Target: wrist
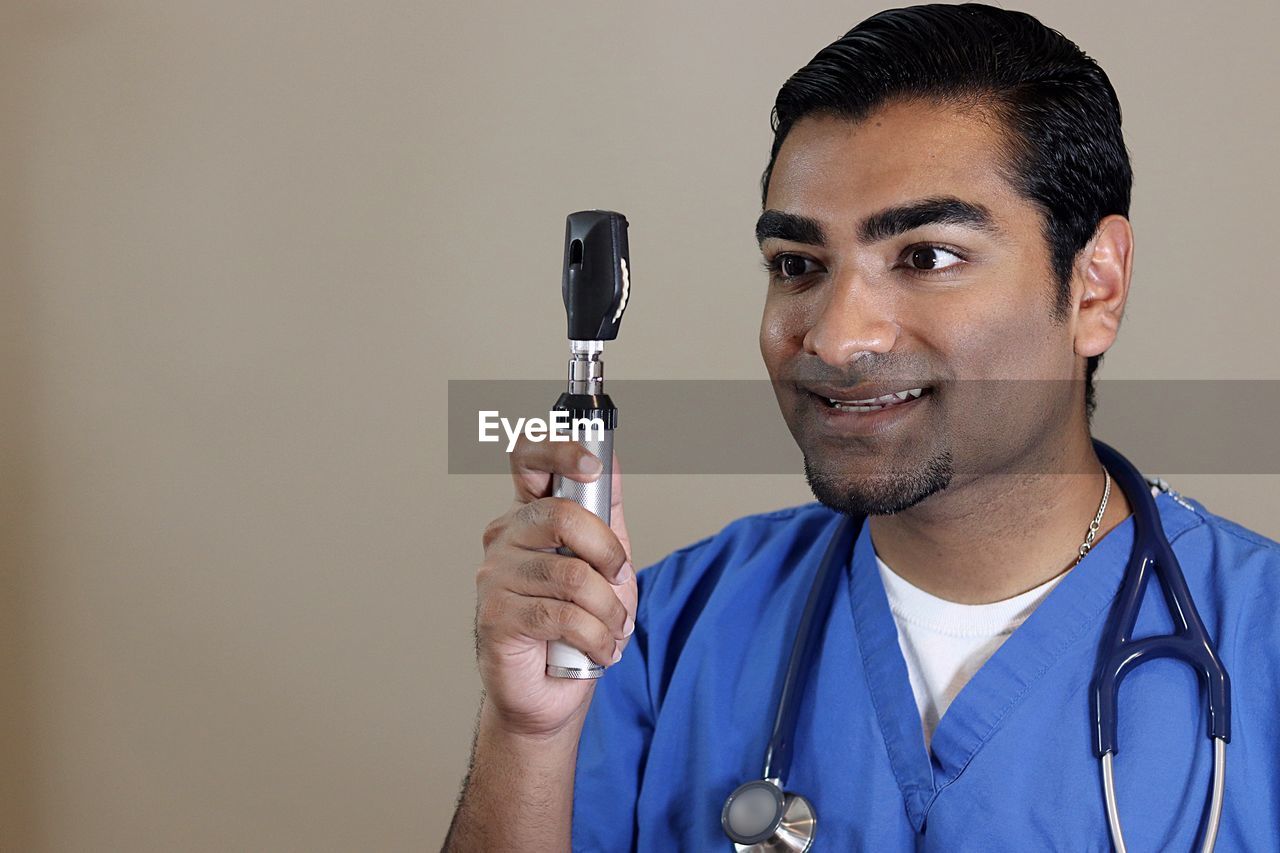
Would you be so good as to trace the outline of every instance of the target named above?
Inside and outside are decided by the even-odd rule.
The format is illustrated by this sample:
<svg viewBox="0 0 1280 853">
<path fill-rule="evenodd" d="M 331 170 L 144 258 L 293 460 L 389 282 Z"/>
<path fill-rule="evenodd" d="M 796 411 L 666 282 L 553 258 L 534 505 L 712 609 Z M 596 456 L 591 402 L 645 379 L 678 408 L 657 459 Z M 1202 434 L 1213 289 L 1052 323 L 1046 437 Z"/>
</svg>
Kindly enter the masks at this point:
<svg viewBox="0 0 1280 853">
<path fill-rule="evenodd" d="M 533 728 L 502 716 L 486 697 L 482 704 L 479 722 L 480 737 L 495 742 L 501 742 L 510 748 L 521 749 L 526 748 L 543 753 L 558 746 L 569 748 L 576 752 L 576 748 L 586 716 L 587 704 L 578 710 L 562 724 L 552 729 Z"/>
</svg>

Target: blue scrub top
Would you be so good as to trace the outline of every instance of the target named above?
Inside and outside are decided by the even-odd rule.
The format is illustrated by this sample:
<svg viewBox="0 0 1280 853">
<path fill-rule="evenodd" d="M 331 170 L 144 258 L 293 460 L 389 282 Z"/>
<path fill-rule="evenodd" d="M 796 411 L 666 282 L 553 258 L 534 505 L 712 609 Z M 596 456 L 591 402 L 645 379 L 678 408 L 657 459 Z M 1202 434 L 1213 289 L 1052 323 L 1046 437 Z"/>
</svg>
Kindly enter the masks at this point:
<svg viewBox="0 0 1280 853">
<path fill-rule="evenodd" d="M 811 799 L 819 819 L 813 851 L 1110 851 L 1099 765 L 1092 748 L 1091 681 L 1107 615 L 1119 589 L 1134 537 L 1131 517 L 1102 538 L 962 689 L 939 723 L 929 753 L 874 555 L 868 525 L 864 525 L 835 597 L 799 712 L 793 766 L 786 787 Z M 760 777 L 783 670 L 809 586 L 840 516 L 819 503 L 744 518 L 640 572 L 636 631 L 622 658 L 597 683 L 577 754 L 572 848 L 577 851 L 731 851 L 719 823 L 724 800 L 742 782 Z M 1160 494 L 1156 506 L 1202 618 L 1230 675 L 1233 711 L 1219 851 L 1280 849 L 1280 545 L 1172 494 Z M 1116 765 L 1118 805 L 1129 851 L 1196 850 L 1213 766 L 1199 677 L 1187 665 L 1164 658 L 1137 667 L 1121 684 Z M 1157 583 L 1149 584 L 1134 637 L 1173 629 Z"/>
</svg>

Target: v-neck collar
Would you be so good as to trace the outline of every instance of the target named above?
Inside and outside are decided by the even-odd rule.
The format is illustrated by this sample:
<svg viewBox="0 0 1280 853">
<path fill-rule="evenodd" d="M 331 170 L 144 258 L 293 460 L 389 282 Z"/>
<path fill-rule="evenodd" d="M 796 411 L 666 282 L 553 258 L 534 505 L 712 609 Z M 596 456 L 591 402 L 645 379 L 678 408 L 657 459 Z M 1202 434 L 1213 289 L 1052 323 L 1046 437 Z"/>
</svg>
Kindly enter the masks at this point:
<svg viewBox="0 0 1280 853">
<path fill-rule="evenodd" d="M 869 691 L 891 764 L 913 826 L 920 833 L 931 804 L 940 791 L 953 782 L 1069 646 L 1081 639 L 1104 615 L 1120 587 L 1133 543 L 1132 515 L 1106 534 L 1077 566 L 1070 571 L 959 692 L 939 722 L 932 740 L 932 756 L 925 748 L 922 727 L 890 608 L 876 565 L 869 524 L 864 524 L 854 547 L 849 580 L 854 625 Z M 1171 541 L 1185 524 L 1169 524 L 1170 513 L 1161 513 L 1162 524 Z"/>
</svg>

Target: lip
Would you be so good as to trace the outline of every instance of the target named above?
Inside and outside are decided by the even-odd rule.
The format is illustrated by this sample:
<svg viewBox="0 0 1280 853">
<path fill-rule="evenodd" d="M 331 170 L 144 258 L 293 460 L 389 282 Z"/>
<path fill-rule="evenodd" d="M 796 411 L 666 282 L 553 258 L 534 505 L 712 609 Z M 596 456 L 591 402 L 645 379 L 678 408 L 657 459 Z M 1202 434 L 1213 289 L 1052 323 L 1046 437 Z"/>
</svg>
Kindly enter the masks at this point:
<svg viewBox="0 0 1280 853">
<path fill-rule="evenodd" d="M 928 403 L 933 395 L 935 389 L 929 388 L 920 396 L 871 412 L 858 412 L 844 411 L 829 405 L 826 399 L 867 399 L 896 390 L 887 387 L 878 393 L 866 393 L 866 389 L 858 389 L 859 396 L 839 396 L 826 393 L 828 389 L 804 392 L 810 404 L 816 411 L 816 419 L 827 432 L 843 435 L 876 435 L 894 429 Z"/>
<path fill-rule="evenodd" d="M 904 391 L 915 388 L 925 388 L 927 392 L 931 387 L 927 384 L 908 380 L 895 384 L 889 384 L 883 383 L 862 385 L 849 389 L 843 389 L 832 386 L 800 386 L 802 390 L 823 398 L 847 401 L 860 400 L 870 400 L 890 394 Z"/>
</svg>

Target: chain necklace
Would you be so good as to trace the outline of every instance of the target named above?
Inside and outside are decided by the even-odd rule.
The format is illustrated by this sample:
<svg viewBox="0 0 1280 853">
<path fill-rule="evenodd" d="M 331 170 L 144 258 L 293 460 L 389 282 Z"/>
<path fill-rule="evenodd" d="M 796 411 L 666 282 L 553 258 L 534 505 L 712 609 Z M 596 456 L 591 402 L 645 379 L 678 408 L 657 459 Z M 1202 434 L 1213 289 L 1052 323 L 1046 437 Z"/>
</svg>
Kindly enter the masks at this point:
<svg viewBox="0 0 1280 853">
<path fill-rule="evenodd" d="M 1108 502 L 1111 488 L 1111 479 L 1109 473 L 1104 466 L 1105 483 L 1103 496 L 1096 515 L 1090 524 L 1084 540 L 1080 546 L 1077 559 L 1073 565 L 1078 565 L 1091 548 L 1098 530 Z"/>
</svg>

